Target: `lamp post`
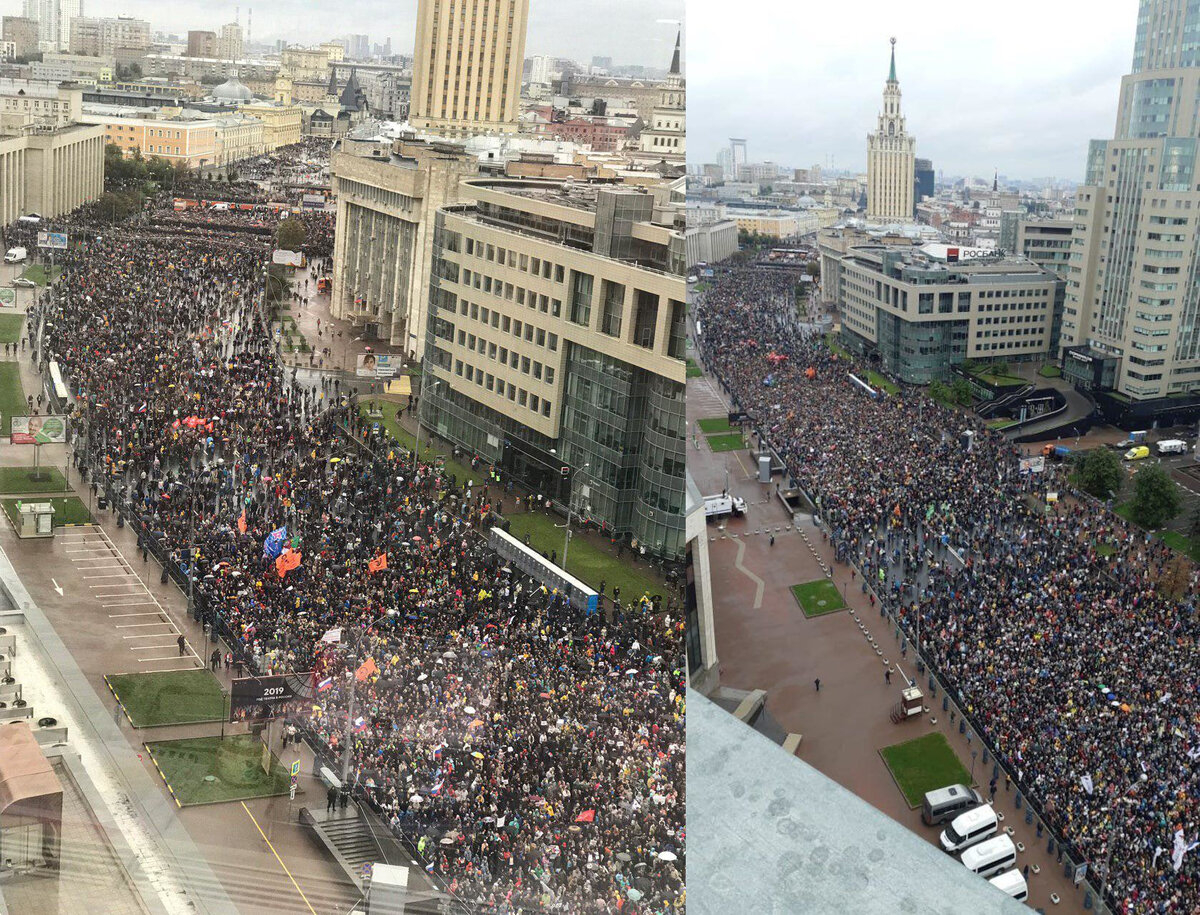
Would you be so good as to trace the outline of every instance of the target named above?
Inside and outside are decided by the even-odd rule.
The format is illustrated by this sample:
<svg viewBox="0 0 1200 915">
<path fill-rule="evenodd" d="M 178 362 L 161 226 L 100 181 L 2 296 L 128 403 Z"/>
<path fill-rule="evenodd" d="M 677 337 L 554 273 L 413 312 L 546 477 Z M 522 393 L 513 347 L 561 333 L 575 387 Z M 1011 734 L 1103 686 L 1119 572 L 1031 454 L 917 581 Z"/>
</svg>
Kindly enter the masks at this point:
<svg viewBox="0 0 1200 915">
<path fill-rule="evenodd" d="M 413 461 L 413 470 L 415 474 L 418 464 L 422 424 L 421 419 L 422 408 L 419 404 L 416 414 L 417 423 Z M 429 393 L 432 394 L 437 388 L 440 383 L 440 379 L 435 378 L 430 380 L 429 385 Z M 427 393 L 422 389 L 422 396 Z"/>
<path fill-rule="evenodd" d="M 565 538 L 564 549 L 562 559 L 562 567 L 565 571 L 567 567 L 567 559 L 572 533 L 571 528 L 571 524 L 574 508 L 575 496 L 575 480 L 573 477 L 568 496 L 568 513 L 565 534 Z M 576 476 L 583 476 L 586 470 L 590 467 L 590 463 L 585 463 Z"/>
</svg>

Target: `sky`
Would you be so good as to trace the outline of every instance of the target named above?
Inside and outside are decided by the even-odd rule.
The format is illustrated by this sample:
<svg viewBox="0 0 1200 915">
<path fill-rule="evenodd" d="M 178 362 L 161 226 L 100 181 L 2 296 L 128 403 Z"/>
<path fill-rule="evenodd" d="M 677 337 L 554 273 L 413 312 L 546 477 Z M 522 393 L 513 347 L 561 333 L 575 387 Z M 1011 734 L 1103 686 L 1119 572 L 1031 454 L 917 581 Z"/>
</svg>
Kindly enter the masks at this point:
<svg viewBox="0 0 1200 915">
<path fill-rule="evenodd" d="M 866 171 L 866 134 L 875 127 L 888 70 L 890 36 L 896 36 L 896 67 L 908 130 L 916 139 L 916 154 L 947 175 L 991 176 L 994 168 L 1011 178 L 1033 180 L 1046 177 L 1082 180 L 1089 139 L 1113 137 L 1121 77 L 1130 71 L 1138 0 L 1012 0 L 995 6 L 933 0 L 912 4 L 887 0 L 854 0 L 847 4 L 806 0 L 754 0 L 752 15 L 731 16 L 728 0 L 689 0 L 687 10 L 688 161 L 711 162 L 730 136 L 746 137 L 749 161 L 773 161 L 790 167 L 827 166 Z"/>
<path fill-rule="evenodd" d="M 612 56 L 615 65 L 630 64 L 667 68 L 670 62 L 677 26 L 656 20 L 682 20 L 685 0 L 530 0 L 530 21 L 525 56 L 545 55 L 567 57 L 589 63 L 592 56 Z M 374 45 L 390 37 L 394 53 L 411 54 L 416 22 L 416 0 L 260 0 L 240 4 L 240 21 L 245 29 L 248 8 L 253 10 L 252 39 L 269 42 L 282 38 L 298 44 L 315 43 L 352 33 L 367 34 Z M 235 3 L 187 0 L 84 0 L 87 16 L 133 16 L 151 21 L 152 29 L 185 34 L 188 29 L 218 30 L 221 24 L 234 21 L 239 7 Z M 21 15 L 21 0 L 5 0 L 0 6 L 7 15 Z"/>
</svg>

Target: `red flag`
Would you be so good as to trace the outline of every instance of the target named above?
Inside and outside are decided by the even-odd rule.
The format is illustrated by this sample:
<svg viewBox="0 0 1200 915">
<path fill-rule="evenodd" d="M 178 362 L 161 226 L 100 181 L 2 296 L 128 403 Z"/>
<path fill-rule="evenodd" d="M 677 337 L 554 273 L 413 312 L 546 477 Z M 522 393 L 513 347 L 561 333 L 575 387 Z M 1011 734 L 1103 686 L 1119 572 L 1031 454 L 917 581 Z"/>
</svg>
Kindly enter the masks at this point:
<svg viewBox="0 0 1200 915">
<path fill-rule="evenodd" d="M 373 574 L 378 571 L 387 569 L 387 561 L 386 554 L 381 554 L 368 562 L 368 571 Z"/>
<path fill-rule="evenodd" d="M 594 822 L 595 816 L 595 809 L 588 809 L 579 814 L 575 819 L 575 822 L 585 822 L 589 823 Z"/>
<path fill-rule="evenodd" d="M 378 672 L 378 668 L 373 658 L 368 658 L 357 670 L 355 675 L 357 680 L 364 681 L 371 675 Z"/>
<path fill-rule="evenodd" d="M 301 564 L 302 557 L 300 552 L 288 548 L 275 561 L 276 569 L 281 578 L 285 577 L 287 572 L 296 568 Z"/>
</svg>

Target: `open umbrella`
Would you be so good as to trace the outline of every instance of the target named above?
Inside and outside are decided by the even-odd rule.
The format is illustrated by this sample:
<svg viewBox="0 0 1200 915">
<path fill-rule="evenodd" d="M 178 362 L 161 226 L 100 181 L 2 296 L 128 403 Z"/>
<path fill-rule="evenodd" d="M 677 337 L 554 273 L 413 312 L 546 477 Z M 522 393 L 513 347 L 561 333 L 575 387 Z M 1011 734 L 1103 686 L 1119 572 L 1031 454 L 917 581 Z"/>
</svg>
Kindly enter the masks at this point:
<svg viewBox="0 0 1200 915">
<path fill-rule="evenodd" d="M 657 857 L 661 860 L 668 861 L 673 861 L 677 860 L 677 856 L 675 853 L 668 851 L 664 851 L 659 853 Z"/>
</svg>

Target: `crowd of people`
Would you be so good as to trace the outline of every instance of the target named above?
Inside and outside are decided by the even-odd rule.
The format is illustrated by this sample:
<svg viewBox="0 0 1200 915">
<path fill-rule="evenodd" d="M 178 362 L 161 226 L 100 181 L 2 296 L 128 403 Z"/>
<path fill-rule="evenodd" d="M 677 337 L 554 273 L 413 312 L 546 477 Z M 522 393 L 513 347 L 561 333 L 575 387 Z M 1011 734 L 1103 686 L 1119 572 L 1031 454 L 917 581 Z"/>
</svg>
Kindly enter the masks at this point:
<svg viewBox="0 0 1200 915">
<path fill-rule="evenodd" d="M 764 268 L 738 267 L 718 272 L 694 309 L 705 363 L 784 461 L 791 476 L 809 495 L 843 557 L 852 561 L 921 648 L 924 657 L 958 697 L 959 703 L 1076 861 L 1087 861 L 1118 905 L 1126 912 L 1192 912 L 1200 909 L 1200 864 L 1188 848 L 1200 834 L 1200 674 L 1195 661 L 1200 633 L 1194 606 L 1196 573 L 1189 563 L 1178 590 L 1165 587 L 1172 551 L 1080 493 L 1047 508 L 1047 492 L 1072 493 L 1064 467 L 1021 473 L 1021 449 L 966 414 L 944 408 L 917 391 L 873 395 L 849 376 L 867 379 L 865 364 L 798 325 L 795 302 L 781 287 L 789 280 Z"/>
<path fill-rule="evenodd" d="M 235 658 L 256 672 L 313 671 L 313 696 L 297 719 L 331 756 L 351 747 L 353 784 L 417 849 L 423 864 L 453 895 L 481 912 L 675 913 L 684 905 L 684 684 L 681 617 L 642 601 L 593 617 L 500 562 L 485 541 L 493 516 L 488 479 L 454 480 L 436 465 L 421 463 L 359 414 L 355 395 L 327 378 L 306 386 L 283 367 L 261 312 L 267 250 L 216 220 L 200 227 L 163 220 L 83 232 L 62 258 L 63 275 L 30 312 L 31 339 L 45 341 L 36 361 L 56 360 L 76 397 L 73 453 L 82 473 L 112 496 L 148 545 L 195 581 L 197 604 L 230 639 Z"/>
</svg>

